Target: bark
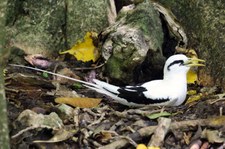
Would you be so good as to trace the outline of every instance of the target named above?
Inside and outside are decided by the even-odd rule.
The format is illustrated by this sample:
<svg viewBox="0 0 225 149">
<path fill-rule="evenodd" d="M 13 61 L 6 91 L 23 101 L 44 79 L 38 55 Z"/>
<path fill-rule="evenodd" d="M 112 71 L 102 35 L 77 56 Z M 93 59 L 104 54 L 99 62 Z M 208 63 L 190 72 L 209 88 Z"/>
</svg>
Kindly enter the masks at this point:
<svg viewBox="0 0 225 149">
<path fill-rule="evenodd" d="M 5 149 L 9 149 L 10 148 L 9 143 L 9 138 L 8 123 L 7 114 L 6 101 L 4 87 L 4 79 L 3 72 L 5 60 L 6 56 L 7 58 L 8 53 L 7 49 L 4 48 L 5 44 L 5 38 L 4 40 L 5 32 L 5 16 L 6 0 L 2 0 L 0 6 L 0 30 L 1 28 L 0 33 L 0 117 L 1 115 L 0 122 L 0 144 L 1 148 Z"/>
</svg>

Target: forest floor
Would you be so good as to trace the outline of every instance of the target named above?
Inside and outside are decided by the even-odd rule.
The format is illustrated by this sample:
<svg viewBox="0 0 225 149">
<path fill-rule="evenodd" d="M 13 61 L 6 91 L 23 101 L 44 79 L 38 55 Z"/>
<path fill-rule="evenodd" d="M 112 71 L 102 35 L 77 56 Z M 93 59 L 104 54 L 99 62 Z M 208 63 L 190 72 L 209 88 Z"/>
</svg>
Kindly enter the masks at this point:
<svg viewBox="0 0 225 149">
<path fill-rule="evenodd" d="M 194 97 L 201 97 L 197 100 L 178 107 L 151 107 L 133 108 L 121 105 L 108 97 L 97 93 L 72 82 L 68 80 L 59 80 L 52 76 L 35 71 L 8 66 L 6 76 L 6 93 L 8 104 L 8 112 L 10 131 L 11 143 L 11 147 L 16 149 L 23 148 L 78 148 L 82 149 L 95 148 L 107 149 L 120 148 L 128 149 L 136 148 L 138 144 L 142 144 L 171 149 L 188 148 L 196 149 L 219 148 L 224 148 L 225 134 L 225 99 L 218 89 L 206 88 L 195 86 L 191 87 L 198 92 Z M 84 97 L 89 97 L 103 100 L 94 107 L 84 108 L 77 107 L 70 104 L 56 103 L 55 98 L 64 96 L 70 96 L 71 93 Z M 77 72 L 77 76 L 86 76 L 91 70 L 84 70 Z M 143 148 L 139 145 L 139 149 Z M 79 78 L 84 80 L 84 77 Z"/>
</svg>

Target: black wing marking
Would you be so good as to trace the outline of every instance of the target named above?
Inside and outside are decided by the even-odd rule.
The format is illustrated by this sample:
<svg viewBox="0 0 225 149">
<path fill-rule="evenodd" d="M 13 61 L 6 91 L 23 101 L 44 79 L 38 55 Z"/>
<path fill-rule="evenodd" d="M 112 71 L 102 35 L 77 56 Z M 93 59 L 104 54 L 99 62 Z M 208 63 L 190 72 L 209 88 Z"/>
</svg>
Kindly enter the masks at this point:
<svg viewBox="0 0 225 149">
<path fill-rule="evenodd" d="M 163 99 L 151 99 L 146 97 L 143 93 L 143 92 L 147 91 L 147 89 L 143 87 L 139 86 L 134 86 L 132 87 L 122 87 L 118 89 L 119 95 L 118 93 L 118 97 L 126 99 L 128 102 L 132 102 L 138 104 L 154 104 L 161 103 L 169 101 L 169 98 Z"/>
</svg>

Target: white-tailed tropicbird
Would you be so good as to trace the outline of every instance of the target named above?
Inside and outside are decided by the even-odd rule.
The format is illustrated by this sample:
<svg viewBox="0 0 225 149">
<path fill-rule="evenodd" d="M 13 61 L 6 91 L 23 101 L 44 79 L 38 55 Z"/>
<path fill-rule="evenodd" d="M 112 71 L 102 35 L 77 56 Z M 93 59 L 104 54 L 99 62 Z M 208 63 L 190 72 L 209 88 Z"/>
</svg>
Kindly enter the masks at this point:
<svg viewBox="0 0 225 149">
<path fill-rule="evenodd" d="M 95 83 L 84 82 L 86 81 L 79 80 L 58 74 L 44 70 L 27 66 L 11 64 L 13 66 L 22 67 L 39 71 L 48 73 L 54 75 L 72 80 L 81 83 L 86 87 L 111 97 L 118 102 L 124 105 L 131 106 L 157 106 L 161 105 L 166 106 L 176 106 L 180 105 L 184 102 L 186 98 L 187 88 L 187 84 L 186 75 L 191 66 L 203 66 L 205 65 L 198 62 L 203 62 L 205 61 L 200 59 L 194 58 L 189 58 L 182 54 L 178 54 L 172 56 L 167 59 L 164 68 L 164 76 L 162 80 L 155 80 L 144 83 L 142 85 L 121 87 L 117 86 L 95 79 L 92 81 Z"/>
</svg>

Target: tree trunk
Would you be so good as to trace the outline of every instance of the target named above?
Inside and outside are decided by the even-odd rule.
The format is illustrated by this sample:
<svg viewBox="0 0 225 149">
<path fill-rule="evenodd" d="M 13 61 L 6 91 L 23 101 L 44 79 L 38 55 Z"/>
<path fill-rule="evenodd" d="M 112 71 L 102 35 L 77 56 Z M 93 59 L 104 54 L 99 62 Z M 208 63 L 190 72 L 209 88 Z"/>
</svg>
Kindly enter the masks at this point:
<svg viewBox="0 0 225 149">
<path fill-rule="evenodd" d="M 4 87 L 4 77 L 3 72 L 5 59 L 8 52 L 7 51 L 4 47 L 5 43 L 4 34 L 5 36 L 5 16 L 6 0 L 2 0 L 0 6 L 0 30 L 1 28 L 0 33 L 0 117 L 1 115 L 0 122 L 0 147 L 3 149 L 8 149 L 10 148 L 9 143 L 9 138 L 8 123 L 7 114 L 6 101 Z"/>
</svg>

